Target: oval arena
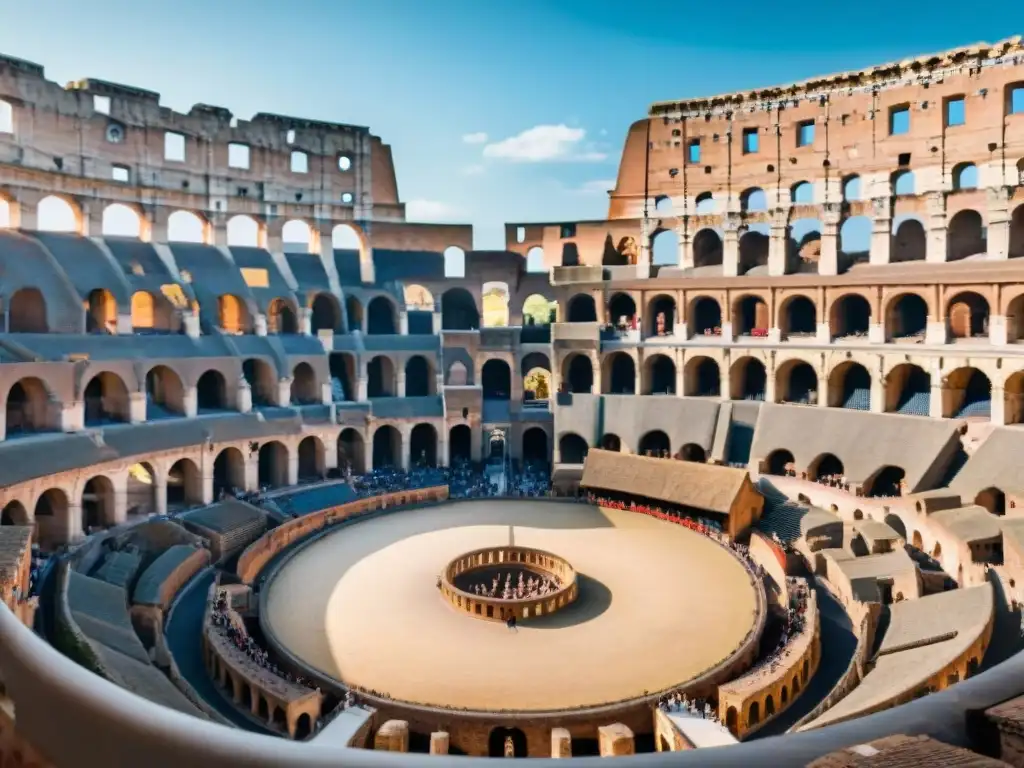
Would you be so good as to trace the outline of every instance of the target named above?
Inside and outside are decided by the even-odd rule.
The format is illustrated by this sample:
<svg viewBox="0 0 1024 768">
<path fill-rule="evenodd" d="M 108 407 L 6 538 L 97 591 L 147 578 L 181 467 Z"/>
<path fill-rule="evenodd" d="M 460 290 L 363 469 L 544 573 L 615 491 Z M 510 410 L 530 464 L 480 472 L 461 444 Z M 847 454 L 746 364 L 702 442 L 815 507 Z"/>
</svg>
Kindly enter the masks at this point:
<svg viewBox="0 0 1024 768">
<path fill-rule="evenodd" d="M 1024 490 L 1017 480 L 1024 429 L 1024 48 L 1013 38 L 767 89 L 654 103 L 627 131 L 605 218 L 553 223 L 508 222 L 503 251 L 475 250 L 472 226 L 409 221 L 389 144 L 365 127 L 263 113 L 239 121 L 227 108 L 203 104 L 175 113 L 152 91 L 92 78 L 59 86 L 41 65 L 0 54 L 0 766 L 423 766 L 521 756 L 657 766 L 1024 765 Z"/>
</svg>

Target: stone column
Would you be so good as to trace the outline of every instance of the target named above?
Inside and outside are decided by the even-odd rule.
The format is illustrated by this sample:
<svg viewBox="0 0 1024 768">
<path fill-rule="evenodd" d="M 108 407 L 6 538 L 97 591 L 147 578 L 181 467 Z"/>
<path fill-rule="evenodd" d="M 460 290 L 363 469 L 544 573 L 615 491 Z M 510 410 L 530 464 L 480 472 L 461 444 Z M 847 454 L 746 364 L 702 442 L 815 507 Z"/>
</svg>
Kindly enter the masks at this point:
<svg viewBox="0 0 1024 768">
<path fill-rule="evenodd" d="M 211 504 L 214 500 L 213 477 L 213 471 L 212 464 L 207 465 L 205 461 L 204 464 L 205 465 L 201 471 L 201 495 L 203 504 Z"/>
<path fill-rule="evenodd" d="M 129 420 L 131 424 L 142 423 L 146 421 L 147 401 L 147 397 L 145 392 L 131 392 L 129 395 Z"/>
<path fill-rule="evenodd" d="M 119 335 L 131 335 L 134 331 L 133 321 L 130 312 L 128 313 L 118 313 L 116 320 L 116 333 Z"/>
<path fill-rule="evenodd" d="M 67 517 L 63 531 L 64 537 L 63 543 L 72 543 L 84 538 L 84 533 L 82 527 L 82 510 L 80 501 L 74 500 L 69 500 L 68 504 Z"/>
<path fill-rule="evenodd" d="M 726 214 L 723 218 L 723 277 L 736 277 L 739 273 L 739 217 L 734 214 Z"/>
<path fill-rule="evenodd" d="M 291 450 L 288 457 L 287 478 L 287 483 L 289 486 L 298 484 L 299 459 L 297 450 Z"/>
<path fill-rule="evenodd" d="M 449 751 L 450 735 L 446 732 L 439 731 L 431 733 L 429 753 L 432 755 L 447 755 Z"/>
<path fill-rule="evenodd" d="M 892 218 L 891 213 L 891 197 L 885 196 L 872 199 L 873 211 L 872 226 L 869 261 L 872 265 L 885 264 L 890 263 Z"/>
<path fill-rule="evenodd" d="M 627 726 L 621 723 L 598 727 L 599 739 L 599 749 L 601 757 L 611 757 L 635 754 L 635 747 L 633 733 Z"/>
<path fill-rule="evenodd" d="M 119 525 L 124 523 L 127 519 L 127 486 L 115 487 L 113 497 L 113 525 Z"/>
<path fill-rule="evenodd" d="M 357 402 L 364 402 L 368 400 L 368 378 L 365 372 L 365 366 L 363 369 L 363 375 L 358 377 L 358 385 Z"/>
<path fill-rule="evenodd" d="M 50 402 L 50 408 L 56 410 L 57 414 L 56 421 L 62 432 L 73 432 L 82 430 L 84 427 L 84 401 L 80 400 L 65 404 L 52 400 Z"/>
<path fill-rule="evenodd" d="M 676 228 L 676 232 L 678 239 L 678 257 L 677 259 L 679 267 L 685 269 L 692 269 L 694 265 L 694 260 L 692 247 L 693 239 L 686 224 L 682 224 Z"/>
<path fill-rule="evenodd" d="M 240 376 L 236 388 L 236 410 L 240 413 L 249 413 L 252 409 L 252 392 L 248 382 L 243 376 Z"/>
<path fill-rule="evenodd" d="M 996 188 L 990 188 L 986 190 L 987 204 L 987 252 L 989 260 L 1004 260 L 1009 258 L 1011 219 L 1009 207 L 1010 189 L 1006 187 L 1001 186 Z"/>
<path fill-rule="evenodd" d="M 442 328 L 442 312 L 438 310 L 432 313 L 432 331 L 433 335 L 440 335 Z"/>
<path fill-rule="evenodd" d="M 947 261 L 947 224 L 945 196 L 942 191 L 928 193 L 926 201 L 926 263 L 943 263 Z"/>
<path fill-rule="evenodd" d="M 396 396 L 402 398 L 406 397 L 406 376 L 404 368 L 400 368 L 397 373 L 397 389 Z"/>
<path fill-rule="evenodd" d="M 676 360 L 675 381 L 675 395 L 679 397 L 683 396 L 685 387 L 685 366 L 683 360 Z"/>
<path fill-rule="evenodd" d="M 650 230 L 651 226 L 650 219 L 645 217 L 641 221 L 641 227 L 639 247 L 639 251 L 637 267 L 645 267 L 649 272 L 649 266 L 651 262 L 651 235 Z"/>
<path fill-rule="evenodd" d="M 184 388 L 183 399 L 183 408 L 185 417 L 192 418 L 196 417 L 198 409 L 198 399 L 196 386 L 188 386 Z"/>
<path fill-rule="evenodd" d="M 411 429 L 407 431 L 405 430 L 400 431 L 402 443 L 401 450 L 401 467 L 403 471 L 408 471 L 411 465 Z"/>
<path fill-rule="evenodd" d="M 442 424 L 438 434 L 438 447 L 437 451 L 438 459 L 440 465 L 446 467 L 450 466 L 450 448 L 446 426 Z"/>
<path fill-rule="evenodd" d="M 247 453 L 247 448 L 243 448 L 243 453 L 246 453 L 245 466 L 245 490 L 250 491 L 259 489 L 259 473 L 258 452 Z"/>
<path fill-rule="evenodd" d="M 1008 344 L 1008 334 L 1007 317 L 1004 315 L 991 315 L 989 318 L 989 336 L 990 344 L 999 346 Z"/>
<path fill-rule="evenodd" d="M 828 203 L 823 206 L 823 212 L 821 243 L 821 252 L 818 267 L 818 274 L 828 276 L 837 275 L 839 271 L 838 259 L 839 247 L 840 205 L 833 203 Z"/>
<path fill-rule="evenodd" d="M 266 315 L 262 313 L 256 313 L 254 320 L 254 327 L 253 331 L 256 336 L 265 337 L 268 335 L 268 325 Z"/>
<path fill-rule="evenodd" d="M 167 515 L 167 479 L 165 474 L 154 472 L 153 477 L 153 488 L 155 512 L 158 515 Z"/>
<path fill-rule="evenodd" d="M 879 371 L 876 375 L 872 376 L 870 392 L 870 411 L 874 413 L 884 413 L 885 409 L 885 391 L 886 381 Z"/>
<path fill-rule="evenodd" d="M 571 745 L 571 734 L 566 728 L 553 728 L 551 732 L 551 758 L 572 758 Z"/>
<path fill-rule="evenodd" d="M 773 211 L 769 237 L 768 271 L 770 276 L 781 276 L 786 274 L 789 233 L 789 208 Z"/>
<path fill-rule="evenodd" d="M 939 371 L 933 370 L 931 376 L 931 388 L 929 406 L 929 416 L 932 418 L 942 418 L 943 406 L 943 377 Z"/>
<path fill-rule="evenodd" d="M 408 752 L 409 732 L 408 722 L 399 720 L 388 720 L 380 727 L 374 737 L 374 750 L 383 751 Z"/>
<path fill-rule="evenodd" d="M 190 338 L 196 339 L 201 336 L 201 332 L 200 319 L 198 315 L 194 314 L 190 311 L 184 311 L 182 314 L 182 324 L 186 335 Z"/>
<path fill-rule="evenodd" d="M 408 326 L 408 314 L 407 310 L 402 309 L 399 313 L 399 334 L 404 335 L 408 335 L 409 331 Z"/>
<path fill-rule="evenodd" d="M 299 324 L 298 333 L 305 335 L 312 335 L 312 310 L 308 307 L 299 307 Z"/>
<path fill-rule="evenodd" d="M 290 377 L 278 379 L 277 394 L 277 405 L 281 407 L 287 407 L 291 402 L 291 386 L 294 380 Z"/>
<path fill-rule="evenodd" d="M 993 426 L 1004 426 L 1006 423 L 1006 411 L 1005 392 L 1004 388 L 1001 384 L 993 383 L 991 389 L 991 408 L 990 421 Z"/>
<path fill-rule="evenodd" d="M 925 343 L 931 345 L 937 345 L 946 344 L 948 340 L 946 322 L 939 320 L 932 320 L 930 317 L 926 326 Z"/>
<path fill-rule="evenodd" d="M 634 360 L 635 372 L 634 394 L 639 395 L 644 394 L 643 387 L 643 377 L 642 372 L 643 368 L 641 362 Z"/>
</svg>

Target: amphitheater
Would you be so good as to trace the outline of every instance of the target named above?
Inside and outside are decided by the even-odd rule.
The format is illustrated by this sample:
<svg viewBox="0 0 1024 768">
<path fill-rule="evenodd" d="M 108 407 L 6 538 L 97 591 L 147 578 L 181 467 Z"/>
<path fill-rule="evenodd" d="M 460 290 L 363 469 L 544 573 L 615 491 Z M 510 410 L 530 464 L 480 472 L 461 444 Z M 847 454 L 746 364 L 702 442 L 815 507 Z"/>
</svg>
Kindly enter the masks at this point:
<svg viewBox="0 0 1024 768">
<path fill-rule="evenodd" d="M 604 220 L 506 224 L 504 251 L 474 251 L 472 226 L 407 222 L 390 147 L 364 127 L 261 113 L 246 121 L 207 103 L 177 114 L 150 90 L 93 79 L 56 84 L 39 64 L 0 55 L 0 603 L 0 766 L 429 766 L 506 757 L 616 759 L 635 766 L 1024 766 L 1024 484 L 1016 477 L 1024 451 L 1024 44 L 1013 38 L 747 92 L 656 103 L 629 128 Z"/>
</svg>

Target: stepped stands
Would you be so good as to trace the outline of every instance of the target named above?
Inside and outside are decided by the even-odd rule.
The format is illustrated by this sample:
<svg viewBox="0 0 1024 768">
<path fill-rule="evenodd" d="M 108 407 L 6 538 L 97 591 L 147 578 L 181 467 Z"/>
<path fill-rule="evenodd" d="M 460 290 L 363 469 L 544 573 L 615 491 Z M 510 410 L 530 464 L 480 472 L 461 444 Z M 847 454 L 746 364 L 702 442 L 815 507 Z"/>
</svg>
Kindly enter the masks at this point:
<svg viewBox="0 0 1024 768">
<path fill-rule="evenodd" d="M 265 272 L 267 279 L 267 286 L 259 286 L 253 281 L 248 281 L 249 288 L 256 300 L 261 312 L 266 313 L 269 305 L 275 298 L 279 298 L 291 304 L 296 304 L 296 298 L 273 259 L 269 252 L 261 248 L 250 247 L 232 246 L 230 251 L 238 268 L 242 270 L 261 270 Z M 298 329 L 290 331 L 294 334 Z"/>
<path fill-rule="evenodd" d="M 339 281 L 341 285 L 361 285 L 360 255 L 359 250 L 347 249 L 334 249 L 334 259 Z"/>
<path fill-rule="evenodd" d="M 172 243 L 170 247 L 180 270 L 187 270 L 191 277 L 191 285 L 200 304 L 200 312 L 205 328 L 220 327 L 219 297 L 223 295 L 232 295 L 238 298 L 248 309 L 250 316 L 257 305 L 256 300 L 238 268 L 217 248 L 204 245 L 181 243 Z"/>
<path fill-rule="evenodd" d="M 928 416 L 930 409 L 930 393 L 926 392 L 915 392 L 901 402 L 896 409 L 896 413 L 905 415 Z"/>
<path fill-rule="evenodd" d="M 357 498 L 355 491 L 347 483 L 339 482 L 306 489 L 300 489 L 293 492 L 274 496 L 273 501 L 280 511 L 293 517 L 297 517 L 326 509 L 353 501 Z"/>
<path fill-rule="evenodd" d="M 33 325 L 45 322 L 45 327 L 3 328 L 8 332 L 80 333 L 84 330 L 81 306 L 82 299 L 56 261 L 36 240 L 12 230 L 0 229 L 0 266 L 3 270 L 3 282 L 0 288 L 0 299 L 5 307 L 9 307 L 13 294 L 24 288 L 39 290 L 46 299 L 45 318 L 32 318 Z"/>
<path fill-rule="evenodd" d="M 843 403 L 842 407 L 849 409 L 866 411 L 870 410 L 870 390 L 865 388 L 856 388 L 850 392 Z"/>
<path fill-rule="evenodd" d="M 954 418 L 967 418 L 971 417 L 990 418 L 991 414 L 991 399 L 978 399 L 963 405 L 955 415 Z"/>
<path fill-rule="evenodd" d="M 207 539 L 215 560 L 229 557 L 260 537 L 267 528 L 267 519 L 265 514 L 255 507 L 232 498 L 229 498 L 209 506 L 182 514 L 179 518 L 186 528 Z"/>
<path fill-rule="evenodd" d="M 100 564 L 93 572 L 93 577 L 107 583 L 124 589 L 128 589 L 138 573 L 142 563 L 142 558 L 137 552 L 127 551 L 116 551 L 106 554 Z"/>
<path fill-rule="evenodd" d="M 94 290 L 108 290 L 113 296 L 120 311 L 128 311 L 131 303 L 131 289 L 124 275 L 91 240 L 76 235 L 44 232 L 35 232 L 32 236 L 44 246 L 57 261 L 81 297 L 86 300 Z"/>
<path fill-rule="evenodd" d="M 801 536 L 801 519 L 807 513 L 807 508 L 791 500 L 778 490 L 765 478 L 761 478 L 758 482 L 758 489 L 764 498 L 764 506 L 761 518 L 755 527 L 767 534 L 776 536 L 785 543 L 793 542 Z"/>
<path fill-rule="evenodd" d="M 139 578 L 132 593 L 132 603 L 136 605 L 151 605 L 166 609 L 181 586 L 201 567 L 209 562 L 209 556 L 205 549 L 183 544 L 179 544 L 170 547 L 156 558 L 145 570 Z"/>
<path fill-rule="evenodd" d="M 72 617 L 87 637 L 142 662 L 149 663 L 149 656 L 135 632 L 129 616 L 125 589 L 70 570 L 68 581 L 67 601 Z"/>
</svg>

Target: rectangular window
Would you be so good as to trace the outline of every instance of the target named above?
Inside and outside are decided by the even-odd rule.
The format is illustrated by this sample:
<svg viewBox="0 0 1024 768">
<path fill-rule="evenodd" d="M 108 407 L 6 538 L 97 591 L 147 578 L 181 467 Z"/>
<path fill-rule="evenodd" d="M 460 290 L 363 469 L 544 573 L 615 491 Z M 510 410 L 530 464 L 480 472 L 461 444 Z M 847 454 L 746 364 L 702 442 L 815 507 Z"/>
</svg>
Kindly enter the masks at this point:
<svg viewBox="0 0 1024 768">
<path fill-rule="evenodd" d="M 174 132 L 165 132 L 165 144 L 164 159 L 169 161 L 184 162 L 186 157 L 185 136 Z"/>
<path fill-rule="evenodd" d="M 890 108 L 889 115 L 889 134 L 893 136 L 909 134 L 910 126 L 910 113 L 909 106 L 905 105 Z"/>
<path fill-rule="evenodd" d="M 699 163 L 701 158 L 701 154 L 700 139 L 693 139 L 688 142 L 688 149 L 687 158 L 689 163 Z"/>
<path fill-rule="evenodd" d="M 291 154 L 291 171 L 294 173 L 304 174 L 308 173 L 308 157 L 306 153 L 299 151 L 293 151 Z"/>
<path fill-rule="evenodd" d="M 743 141 L 742 148 L 743 154 L 751 154 L 759 152 L 759 141 L 758 130 L 755 128 L 745 128 L 742 137 Z"/>
<path fill-rule="evenodd" d="M 814 142 L 815 130 L 815 125 L 813 120 L 798 123 L 797 128 L 797 147 L 812 146 Z"/>
<path fill-rule="evenodd" d="M 946 127 L 960 126 L 965 124 L 965 100 L 963 96 L 959 96 L 946 99 L 945 110 Z"/>
<path fill-rule="evenodd" d="M 123 166 L 114 165 L 112 168 L 112 180 L 117 182 L 126 183 L 130 182 L 130 173 L 128 168 Z"/>
<path fill-rule="evenodd" d="M 1009 114 L 1024 114 L 1024 85 L 1011 86 L 1008 101 L 1008 108 Z"/>
<path fill-rule="evenodd" d="M 576 224 L 562 224 L 560 230 L 560 235 L 562 239 L 571 238 L 576 236 Z"/>
<path fill-rule="evenodd" d="M 246 170 L 250 168 L 250 148 L 247 144 L 229 143 L 228 148 L 228 167 Z"/>
<path fill-rule="evenodd" d="M 105 115 L 109 115 L 111 108 L 111 100 L 109 96 L 94 95 L 93 100 L 94 112 Z"/>
</svg>

